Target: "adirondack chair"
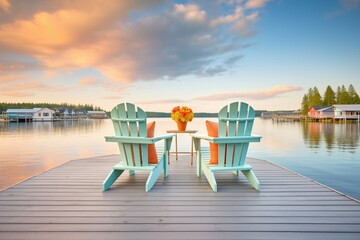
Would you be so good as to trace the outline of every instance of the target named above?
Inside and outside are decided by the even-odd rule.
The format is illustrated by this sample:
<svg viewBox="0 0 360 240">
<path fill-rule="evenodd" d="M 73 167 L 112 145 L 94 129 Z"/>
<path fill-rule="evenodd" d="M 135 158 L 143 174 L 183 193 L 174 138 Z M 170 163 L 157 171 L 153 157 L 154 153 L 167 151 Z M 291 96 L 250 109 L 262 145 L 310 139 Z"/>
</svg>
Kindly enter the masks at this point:
<svg viewBox="0 0 360 240">
<path fill-rule="evenodd" d="M 150 172 L 145 188 L 146 192 L 150 191 L 163 171 L 164 173 L 164 177 L 168 177 L 168 168 L 167 164 L 168 152 L 170 150 L 172 139 L 175 134 L 171 134 L 157 137 L 148 137 L 147 132 L 147 124 L 146 113 L 140 108 L 130 103 L 121 103 L 112 109 L 111 116 L 116 136 L 106 136 L 105 138 L 107 142 L 114 142 L 118 143 L 121 159 L 122 161 L 112 167 L 114 168 L 103 183 L 103 191 L 107 191 L 116 180 L 125 170 L 129 170 L 130 174 L 131 175 L 135 174 L 135 171 L 146 171 Z M 150 152 L 149 148 L 153 146 L 155 154 L 156 154 L 154 143 L 161 140 L 164 140 L 164 149 L 162 154 L 158 154 L 159 158 L 154 160 L 159 162 L 157 163 L 149 163 Z"/>
<path fill-rule="evenodd" d="M 217 184 L 214 173 L 219 172 L 230 171 L 237 175 L 240 170 L 242 172 L 256 190 L 260 191 L 260 184 L 251 166 L 245 163 L 248 147 L 250 142 L 260 142 L 261 136 L 253 136 L 251 133 L 255 116 L 255 112 L 252 107 L 246 103 L 240 102 L 234 102 L 223 107 L 218 114 L 218 124 L 215 123 L 217 128 L 218 126 L 217 136 L 205 136 L 197 134 L 190 135 L 193 137 L 195 149 L 197 153 L 197 174 L 200 178 L 202 170 L 214 192 L 217 192 Z M 201 148 L 201 140 L 205 140 L 215 145 L 210 146 L 214 152 L 205 151 L 205 148 Z M 216 158 L 217 155 L 217 162 L 211 164 L 210 157 Z M 216 147 L 218 151 L 216 155 Z M 207 125 L 208 129 L 209 131 L 209 125 Z"/>
</svg>

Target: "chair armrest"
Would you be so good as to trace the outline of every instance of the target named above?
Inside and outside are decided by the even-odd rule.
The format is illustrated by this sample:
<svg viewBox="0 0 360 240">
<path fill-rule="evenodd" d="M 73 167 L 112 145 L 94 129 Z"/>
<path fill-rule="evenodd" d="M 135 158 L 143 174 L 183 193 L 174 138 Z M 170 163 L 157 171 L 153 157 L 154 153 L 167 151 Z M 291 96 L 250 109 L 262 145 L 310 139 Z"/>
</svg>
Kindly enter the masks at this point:
<svg viewBox="0 0 360 240">
<path fill-rule="evenodd" d="M 247 136 L 243 136 L 225 137 L 212 137 L 204 135 L 195 134 L 191 134 L 195 141 L 197 139 L 202 140 L 200 139 L 205 140 L 214 143 L 218 144 L 221 143 L 235 143 L 254 142 L 260 142 L 260 138 L 261 140 L 262 136 L 255 135 Z"/>
<path fill-rule="evenodd" d="M 256 135 L 252 135 L 250 136 L 242 136 L 226 137 L 222 137 L 216 138 L 212 141 L 217 144 L 235 143 L 239 143 L 256 142 L 260 142 L 260 139 L 263 137 Z"/>
<path fill-rule="evenodd" d="M 200 139 L 205 140 L 210 142 L 218 144 L 221 143 L 234 143 L 253 142 L 260 142 L 260 138 L 261 140 L 262 136 L 255 135 L 247 136 L 243 136 L 225 137 L 212 137 L 204 135 L 196 134 L 191 134 L 191 136 L 195 139 L 193 140 Z"/>
<path fill-rule="evenodd" d="M 171 139 L 177 134 L 168 134 L 166 135 L 156 136 L 150 139 L 153 139 L 154 141 L 155 142 L 166 139 Z"/>
<path fill-rule="evenodd" d="M 105 136 L 106 142 L 113 142 L 124 143 L 143 144 L 153 144 L 158 141 L 165 139 L 170 139 L 176 135 L 174 134 L 170 134 L 168 135 L 164 135 L 151 138 L 139 137 L 134 137 L 116 136 Z"/>
<path fill-rule="evenodd" d="M 217 138 L 205 135 L 195 134 L 190 134 L 190 136 L 194 138 L 194 140 L 200 139 L 198 140 L 202 140 L 201 139 L 211 142 L 214 142 L 214 138 L 215 139 Z"/>
</svg>

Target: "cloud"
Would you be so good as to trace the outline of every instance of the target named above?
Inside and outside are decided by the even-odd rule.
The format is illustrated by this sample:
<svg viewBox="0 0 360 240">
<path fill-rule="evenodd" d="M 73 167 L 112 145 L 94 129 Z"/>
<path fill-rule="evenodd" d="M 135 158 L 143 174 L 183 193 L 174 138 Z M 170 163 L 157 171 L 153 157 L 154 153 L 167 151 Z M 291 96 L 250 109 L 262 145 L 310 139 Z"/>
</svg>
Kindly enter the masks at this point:
<svg viewBox="0 0 360 240">
<path fill-rule="evenodd" d="M 280 95 L 285 94 L 290 92 L 302 90 L 302 88 L 301 87 L 293 86 L 276 86 L 272 88 L 259 91 L 237 92 L 233 92 L 214 94 L 195 98 L 192 100 L 211 101 L 227 100 L 234 99 L 244 99 L 261 100 L 265 100 L 276 97 Z"/>
<path fill-rule="evenodd" d="M 347 10 L 351 10 L 357 8 L 360 4 L 360 0 L 341 0 L 341 4 L 343 8 Z"/>
<path fill-rule="evenodd" d="M 15 83 L 13 82 L 9 83 L 5 85 L 5 84 L 0 85 L 0 95 L 6 96 L 17 97 L 33 96 L 37 94 L 37 93 L 50 92 L 63 92 L 67 90 L 69 88 L 53 86 L 34 81 L 24 82 L 20 82 L 16 81 Z"/>
<path fill-rule="evenodd" d="M 225 101 L 237 99 L 258 100 L 266 100 L 277 97 L 284 94 L 296 91 L 302 90 L 302 88 L 297 86 L 275 86 L 275 87 L 258 91 L 236 92 L 230 92 L 213 94 L 205 96 L 202 96 L 190 99 L 170 99 L 154 100 L 138 102 L 138 104 L 144 104 L 152 105 L 167 104 L 171 103 L 176 104 L 180 104 L 190 102 L 194 103 L 194 101 L 205 101 L 209 102 L 220 101 Z"/>
<path fill-rule="evenodd" d="M 3 11 L 8 12 L 10 11 L 11 6 L 8 0 L 0 0 L 0 10 L 2 9 Z"/>
<path fill-rule="evenodd" d="M 0 75 L 0 84 L 9 83 L 14 81 L 28 78 L 28 76 L 26 75 Z"/>
<path fill-rule="evenodd" d="M 235 10 L 232 14 L 227 15 L 222 11 L 208 11 L 208 5 L 217 3 L 198 2 L 189 4 L 167 4 L 159 5 L 160 1 L 138 1 L 96 0 L 92 1 L 82 0 L 75 1 L 65 0 L 63 1 L 47 1 L 42 5 L 37 2 L 27 8 L 22 1 L 16 2 L 11 6 L 13 20 L 7 16 L 6 20 L 0 18 L 0 51 L 33 59 L 44 72 L 55 72 L 59 70 L 75 71 L 87 68 L 95 69 L 109 80 L 125 83 L 130 83 L 141 80 L 146 81 L 165 79 L 175 79 L 185 75 L 212 76 L 226 72 L 238 61 L 244 46 L 241 38 L 250 36 L 254 34 L 254 25 L 259 19 L 259 9 L 268 1 L 243 1 L 227 4 L 227 8 Z M 10 71 L 9 64 L 0 62 L 0 68 Z"/>
<path fill-rule="evenodd" d="M 145 104 L 151 105 L 168 104 L 172 103 L 174 104 L 178 104 L 187 102 L 187 100 L 183 99 L 167 99 L 163 100 L 158 100 L 144 101 L 138 102 L 138 104 L 142 104 L 146 105 Z"/>
<path fill-rule="evenodd" d="M 254 25 L 259 19 L 259 14 L 258 10 L 251 11 L 246 14 L 251 8 L 259 8 L 263 6 L 267 1 L 249 1 L 245 6 L 239 5 L 241 6 L 236 7 L 233 13 L 215 19 L 211 22 L 212 26 L 224 25 L 228 24 L 231 30 L 237 33 L 243 37 L 248 37 L 254 35 Z"/>
<path fill-rule="evenodd" d="M 3 59 L 0 58 L 0 74 L 3 73 L 3 74 L 16 73 L 14 74 L 21 72 L 41 70 L 43 68 L 42 67 L 39 63 L 33 62 L 28 63 L 19 61 L 12 61 L 6 60 L 6 57 Z"/>
<path fill-rule="evenodd" d="M 340 6 L 339 7 L 337 10 L 327 13 L 326 16 L 328 18 L 333 18 L 338 17 L 342 15 L 346 14 L 356 9 L 360 6 L 360 0 L 338 0 Z"/>
<path fill-rule="evenodd" d="M 179 15 L 183 17 L 185 19 L 189 21 L 201 22 L 205 21 L 206 15 L 205 11 L 200 9 L 200 8 L 198 5 L 194 4 L 190 4 L 186 5 L 182 4 L 175 4 L 174 11 L 173 9 L 173 13 L 175 16 Z"/>
<path fill-rule="evenodd" d="M 246 7 L 249 8 L 259 8 L 263 7 L 266 3 L 270 1 L 271 0 L 250 0 L 246 3 Z"/>
<path fill-rule="evenodd" d="M 112 96 L 104 96 L 101 98 L 108 100 L 117 100 L 122 99 L 122 96 L 116 95 Z"/>
<path fill-rule="evenodd" d="M 130 4 L 126 5 L 125 1 L 100 1 L 93 1 L 92 4 L 86 4 L 80 8 L 76 5 L 71 8 L 60 9 L 52 12 L 38 11 L 29 19 L 17 19 L 13 22 L 1 25 L 0 30 L 0 43 L 17 51 L 32 54 L 36 59 L 39 55 L 46 54 L 55 54 L 58 52 L 70 47 L 75 47 L 80 43 L 86 42 L 86 37 L 90 37 L 92 32 L 95 32 L 105 27 L 114 20 L 116 15 L 120 18 L 124 17 L 128 14 L 128 10 L 132 8 L 134 4 Z"/>
</svg>

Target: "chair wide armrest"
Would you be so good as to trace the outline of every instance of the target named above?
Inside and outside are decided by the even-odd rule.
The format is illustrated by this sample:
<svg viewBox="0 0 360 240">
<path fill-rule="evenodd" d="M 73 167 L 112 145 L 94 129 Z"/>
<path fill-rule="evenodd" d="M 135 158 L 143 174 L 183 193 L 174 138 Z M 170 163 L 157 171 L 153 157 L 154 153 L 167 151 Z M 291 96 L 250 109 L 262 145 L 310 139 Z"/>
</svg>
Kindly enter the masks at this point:
<svg viewBox="0 0 360 240">
<path fill-rule="evenodd" d="M 242 136 L 226 137 L 222 137 L 216 138 L 212 141 L 217 144 L 235 143 L 239 143 L 256 142 L 260 142 L 261 136 L 253 135 L 249 136 Z"/>
<path fill-rule="evenodd" d="M 115 136 L 105 136 L 106 142 L 113 142 L 124 143 L 143 144 L 153 144 L 158 141 L 166 139 L 170 139 L 176 135 L 174 134 L 167 134 L 169 135 L 157 136 L 152 138 L 138 137 L 133 137 Z"/>
<path fill-rule="evenodd" d="M 214 142 L 214 138 L 215 139 L 217 138 L 205 135 L 195 134 L 190 134 L 191 137 L 195 140 L 199 139 L 200 140 L 202 139 L 210 142 Z"/>
<path fill-rule="evenodd" d="M 156 136 L 150 139 L 153 139 L 155 142 L 166 139 L 171 139 L 177 134 L 168 134 L 166 135 Z"/>
</svg>

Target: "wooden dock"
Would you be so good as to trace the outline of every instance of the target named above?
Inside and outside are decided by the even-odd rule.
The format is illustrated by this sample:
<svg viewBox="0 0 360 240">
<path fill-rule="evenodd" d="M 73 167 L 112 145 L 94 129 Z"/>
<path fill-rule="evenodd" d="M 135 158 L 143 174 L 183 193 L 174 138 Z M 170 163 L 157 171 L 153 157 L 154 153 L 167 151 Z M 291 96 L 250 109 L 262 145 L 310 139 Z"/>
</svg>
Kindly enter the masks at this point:
<svg viewBox="0 0 360 240">
<path fill-rule="evenodd" d="M 360 239 L 360 204 L 315 182 L 265 161 L 248 159 L 248 163 L 252 164 L 261 183 L 261 192 L 254 191 L 243 176 L 238 177 L 227 173 L 217 175 L 219 192 L 214 193 L 204 177 L 200 179 L 195 174 L 196 165 L 190 165 L 190 156 L 181 156 L 177 162 L 172 155 L 168 178 L 164 180 L 162 176 L 150 192 L 145 192 L 146 173 L 139 172 L 132 176 L 125 174 L 106 192 L 102 192 L 102 183 L 114 163 L 119 160 L 119 155 L 112 155 L 71 161 L 67 163 L 0 192 L 0 239 L 53 239 L 98 239 L 271 239 L 339 239 L 343 240 Z"/>
</svg>

